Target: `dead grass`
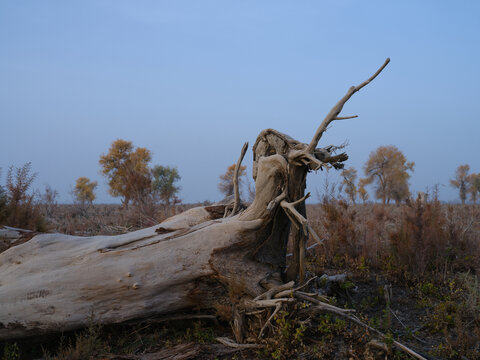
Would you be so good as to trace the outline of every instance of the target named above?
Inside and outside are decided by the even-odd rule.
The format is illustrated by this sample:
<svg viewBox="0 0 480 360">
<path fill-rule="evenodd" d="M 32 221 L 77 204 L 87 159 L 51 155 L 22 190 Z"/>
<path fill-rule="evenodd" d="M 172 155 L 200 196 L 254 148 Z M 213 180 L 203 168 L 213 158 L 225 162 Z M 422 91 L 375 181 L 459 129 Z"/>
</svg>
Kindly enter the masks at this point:
<svg viewBox="0 0 480 360">
<path fill-rule="evenodd" d="M 45 231 L 48 229 L 42 212 L 40 195 L 36 192 L 31 190 L 31 185 L 36 177 L 36 173 L 32 173 L 31 167 L 31 163 L 27 163 L 18 168 L 12 166 L 8 168 L 5 190 L 0 184 L 0 224 L 37 231 Z"/>
<path fill-rule="evenodd" d="M 442 204 L 438 201 L 424 202 L 419 201 L 399 206 L 378 204 L 352 205 L 344 201 L 328 198 L 318 205 L 307 206 L 308 216 L 315 230 L 324 240 L 320 264 L 326 267 L 346 267 L 365 266 L 385 273 L 393 281 L 414 282 L 431 275 L 445 279 L 458 272 L 467 272 L 476 273 L 480 268 L 480 258 L 476 255 L 480 254 L 480 206 Z"/>
<path fill-rule="evenodd" d="M 406 303 L 401 312 L 418 312 L 415 318 L 404 320 L 412 329 L 421 326 L 420 336 L 429 340 L 428 352 L 432 355 L 450 359 L 463 358 L 473 359 L 480 358 L 480 289 L 478 279 L 480 267 L 480 206 L 443 204 L 436 200 L 424 202 L 418 201 L 397 206 L 376 204 L 354 205 L 331 198 L 324 198 L 323 203 L 307 207 L 308 216 L 318 234 L 324 238 L 324 246 L 315 248 L 316 254 L 311 257 L 310 270 L 315 273 L 343 271 L 348 273 L 366 286 L 370 281 L 380 285 L 379 291 L 368 296 L 361 307 L 373 320 L 379 315 L 370 311 L 382 303 L 382 284 L 394 284 L 400 289 L 415 289 L 407 295 L 414 303 Z M 382 324 L 381 318 L 375 324 Z M 383 331 L 395 330 L 389 327 Z M 391 315 L 387 323 L 392 322 Z"/>
<path fill-rule="evenodd" d="M 126 209 L 120 205 L 114 204 L 100 204 L 83 206 L 79 204 L 58 204 L 47 214 L 45 214 L 45 218 L 48 223 L 51 232 L 58 232 L 73 235 L 85 236 L 102 235 L 113 235 L 120 234 L 155 225 L 159 223 L 165 219 L 165 213 L 163 207 L 159 205 L 153 205 L 147 208 L 147 205 L 139 207 L 135 206 L 130 206 Z M 179 205 L 171 209 L 171 215 L 182 212 L 194 205 Z"/>
<path fill-rule="evenodd" d="M 399 205 L 363 204 L 352 205 L 344 201 L 329 197 L 319 204 L 307 206 L 308 218 L 315 230 L 324 240 L 324 244 L 309 251 L 309 271 L 312 275 L 348 273 L 348 284 L 333 289 L 330 295 L 337 305 L 355 308 L 362 319 L 391 337 L 408 343 L 425 354 L 438 358 L 457 359 L 461 358 L 480 359 L 480 289 L 478 277 L 480 266 L 480 206 L 443 204 L 437 201 L 417 202 Z M 212 310 L 221 323 L 213 328 L 208 324 L 188 321 L 181 324 L 140 326 L 92 327 L 64 338 L 37 345 L 32 357 L 25 355 L 29 346 L 22 343 L 3 344 L 4 351 L 13 359 L 38 357 L 44 345 L 44 358 L 57 359 L 91 359 L 114 358 L 112 354 L 120 354 L 118 358 L 133 359 L 139 354 L 173 348 L 179 344 L 195 342 L 205 346 L 212 342 L 214 333 L 231 336 L 232 305 L 242 294 L 242 283 L 230 288 L 231 304 L 223 304 Z M 387 354 L 369 345 L 372 334 L 332 316 L 319 316 L 314 319 L 298 317 L 302 309 L 293 307 L 275 317 L 269 337 L 264 340 L 264 350 L 238 353 L 236 358 L 327 358 L 404 358 L 389 347 Z M 118 205 L 96 205 L 88 207 L 56 204 L 45 208 L 44 216 L 51 230 L 76 235 L 118 234 L 155 224 L 163 220 L 163 210 L 133 208 L 125 209 Z M 384 290 L 392 287 L 393 298 L 386 301 Z M 215 358 L 216 354 L 212 349 L 212 353 L 203 353 L 204 358 Z M 192 206 L 176 207 L 175 212 L 181 212 Z M 232 358 L 232 354 L 217 358 Z"/>
</svg>

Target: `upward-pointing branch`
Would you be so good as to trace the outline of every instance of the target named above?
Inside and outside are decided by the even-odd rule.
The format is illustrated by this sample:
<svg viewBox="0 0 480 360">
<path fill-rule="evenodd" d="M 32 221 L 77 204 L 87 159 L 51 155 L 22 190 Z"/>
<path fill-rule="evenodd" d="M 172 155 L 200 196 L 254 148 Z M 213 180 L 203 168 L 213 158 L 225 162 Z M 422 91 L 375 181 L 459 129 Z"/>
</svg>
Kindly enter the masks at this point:
<svg viewBox="0 0 480 360">
<path fill-rule="evenodd" d="M 332 108 L 318 128 L 314 136 L 307 149 L 307 152 L 312 153 L 316 148 L 321 137 L 326 130 L 329 124 L 333 121 L 337 119 L 342 119 L 337 117 L 342 110 L 344 105 L 351 97 L 355 93 L 375 79 L 391 60 L 388 57 L 382 66 L 367 80 L 359 85 L 350 87 L 350 88 L 344 97 Z"/>
<path fill-rule="evenodd" d="M 234 172 L 233 180 L 234 188 L 234 204 L 231 215 L 232 217 L 237 212 L 240 202 L 240 198 L 239 187 L 238 178 L 241 165 L 243 159 L 248 148 L 248 142 L 247 142 L 243 145 L 240 156 L 236 164 L 236 166 Z"/>
</svg>

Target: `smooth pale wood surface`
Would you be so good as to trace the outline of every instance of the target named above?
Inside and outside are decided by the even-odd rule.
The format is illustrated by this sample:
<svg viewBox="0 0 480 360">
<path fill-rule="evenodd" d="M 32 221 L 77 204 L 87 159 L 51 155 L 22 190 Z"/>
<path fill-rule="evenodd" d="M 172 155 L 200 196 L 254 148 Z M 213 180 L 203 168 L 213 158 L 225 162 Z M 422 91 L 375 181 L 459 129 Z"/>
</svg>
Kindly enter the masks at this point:
<svg viewBox="0 0 480 360">
<path fill-rule="evenodd" d="M 203 208 L 194 208 L 155 226 L 123 235 L 83 237 L 54 234 L 38 235 L 26 243 L 9 249 L 0 255 L 0 338 L 5 339 L 46 332 L 70 330 L 84 326 L 92 315 L 98 321 L 106 323 L 116 323 L 139 317 L 144 318 L 154 314 L 173 312 L 193 305 L 188 295 L 195 285 L 193 280 L 214 273 L 209 263 L 213 249 L 230 245 L 239 240 L 235 235 L 256 227 L 258 223 L 247 221 L 239 221 L 235 217 L 211 221 L 207 211 Z M 164 229 L 162 235 L 155 232 L 159 228 Z"/>
</svg>

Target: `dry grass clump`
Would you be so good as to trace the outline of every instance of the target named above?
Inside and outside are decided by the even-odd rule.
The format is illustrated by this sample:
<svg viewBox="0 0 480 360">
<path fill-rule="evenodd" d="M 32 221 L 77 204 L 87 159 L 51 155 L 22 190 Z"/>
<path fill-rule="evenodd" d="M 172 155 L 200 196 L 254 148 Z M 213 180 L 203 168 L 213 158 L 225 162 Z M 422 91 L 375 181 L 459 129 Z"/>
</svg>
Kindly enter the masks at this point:
<svg viewBox="0 0 480 360">
<path fill-rule="evenodd" d="M 363 263 L 374 269 L 383 271 L 396 281 L 414 281 L 433 274 L 444 279 L 450 274 L 464 271 L 476 272 L 480 267 L 480 244 L 479 240 L 480 228 L 480 207 L 475 205 L 459 205 L 441 204 L 438 200 L 428 201 L 417 201 L 399 205 L 366 204 L 362 205 L 352 205 L 342 200 L 324 198 L 321 204 L 308 207 L 308 215 L 316 232 L 325 238 L 322 257 L 324 266 L 344 266 Z"/>
<path fill-rule="evenodd" d="M 16 168 L 12 166 L 8 169 L 5 190 L 0 185 L 0 223 L 14 227 L 23 228 L 38 231 L 47 231 L 47 226 L 42 214 L 40 198 L 38 193 L 31 190 L 31 185 L 36 177 L 36 173 L 32 173 L 31 168 L 31 163 L 25 163 L 21 168 Z"/>
<path fill-rule="evenodd" d="M 398 226 L 390 235 L 390 254 L 393 266 L 405 276 L 412 276 L 420 280 L 429 274 L 441 275 L 445 280 L 448 274 L 469 271 L 475 272 L 479 267 L 479 259 L 473 254 L 479 254 L 480 248 L 478 240 L 480 212 L 477 206 L 468 206 L 443 205 L 436 201 L 423 203 L 419 201 L 403 207 Z"/>
</svg>

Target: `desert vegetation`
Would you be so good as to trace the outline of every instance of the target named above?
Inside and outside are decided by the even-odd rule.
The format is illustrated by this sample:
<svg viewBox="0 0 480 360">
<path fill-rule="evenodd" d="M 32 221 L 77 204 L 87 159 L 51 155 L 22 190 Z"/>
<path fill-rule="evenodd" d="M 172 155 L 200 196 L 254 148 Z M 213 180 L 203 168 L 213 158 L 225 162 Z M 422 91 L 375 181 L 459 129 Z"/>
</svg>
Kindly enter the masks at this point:
<svg viewBox="0 0 480 360">
<path fill-rule="evenodd" d="M 261 347 L 233 352 L 216 341 L 217 337 L 231 337 L 233 319 L 232 306 L 241 296 L 245 286 L 240 283 L 230 293 L 231 304 L 219 305 L 206 315 L 194 315 L 132 325 L 103 326 L 92 320 L 88 329 L 47 338 L 20 340 L 3 342 L 3 359 L 39 358 L 54 359 L 140 359 L 150 353 L 166 358 L 186 352 L 198 358 L 346 358 L 355 356 L 361 358 L 406 357 L 393 346 L 393 339 L 404 342 L 428 358 L 478 359 L 480 330 L 480 287 L 478 282 L 480 221 L 480 206 L 473 204 L 444 204 L 433 193 L 422 199 L 388 205 L 373 202 L 353 204 L 339 184 L 329 184 L 317 204 L 307 206 L 307 216 L 323 241 L 321 245 L 310 241 L 307 246 L 307 277 L 318 277 L 312 282 L 317 291 L 328 297 L 330 303 L 355 310 L 358 318 L 389 336 L 381 342 L 373 331 L 367 330 L 339 316 L 326 313 L 313 318 L 303 315 L 301 307 L 295 305 L 277 314 L 268 336 L 260 341 Z M 80 235 L 115 234 L 130 231 L 138 227 L 133 210 L 117 205 L 92 205 L 85 211 L 78 205 L 57 205 L 49 215 L 42 209 L 41 213 L 50 230 Z M 346 274 L 344 281 L 329 283 L 321 277 Z M 184 211 L 193 205 L 175 205 L 175 212 Z"/>
<path fill-rule="evenodd" d="M 358 179 L 355 168 L 342 169 L 342 182 L 325 184 L 318 192 L 318 203 L 306 206 L 307 216 L 314 230 L 321 238 L 321 245 L 311 239 L 307 246 L 307 278 L 313 279 L 313 290 L 325 296 L 332 305 L 356 310 L 357 317 L 370 326 L 386 334 L 384 338 L 338 315 L 325 313 L 313 318 L 305 315 L 296 303 L 275 314 L 267 336 L 257 343 L 258 347 L 232 349 L 219 344 L 217 339 L 231 336 L 231 326 L 234 322 L 234 306 L 245 292 L 245 285 L 239 282 L 229 293 L 230 304 L 219 304 L 206 315 L 190 314 L 182 317 L 131 325 L 103 326 L 96 321 L 93 313 L 89 329 L 46 338 L 2 342 L 2 359 L 26 359 L 42 356 L 46 359 L 64 359 L 105 358 L 138 359 L 145 352 L 167 357 L 186 351 L 194 357 L 227 358 L 255 357 L 260 358 L 340 358 L 355 357 L 375 358 L 383 356 L 405 357 L 393 344 L 394 339 L 404 342 L 427 358 L 480 358 L 480 286 L 478 280 L 480 245 L 480 206 L 476 204 L 477 173 L 468 174 L 469 165 L 459 166 L 450 185 L 459 189 L 459 204 L 441 203 L 436 187 L 431 193 L 421 193 L 415 198 L 411 195 L 405 173 L 412 168 L 397 148 L 392 159 L 401 166 L 393 171 L 387 165 L 391 160 L 389 154 L 382 157 L 382 166 L 376 166 L 377 179 L 389 178 L 389 189 L 401 189 L 390 193 L 380 186 L 388 181 Z M 86 178 L 78 178 L 75 189 L 76 203 L 68 205 L 56 203 L 57 192 L 48 186 L 43 193 L 30 189 L 35 176 L 29 163 L 19 168 L 9 167 L 5 185 L 0 188 L 0 211 L 2 225 L 27 229 L 37 232 L 57 232 L 81 236 L 122 234 L 161 221 L 169 214 L 179 213 L 202 204 L 179 204 L 175 197 L 179 190 L 175 183 L 180 178 L 175 168 L 156 166 L 152 172 L 152 192 L 158 191 L 159 200 L 154 219 L 140 213 L 144 208 L 135 203 L 130 206 L 93 204 L 96 183 Z M 220 178 L 219 186 L 227 197 L 233 194 L 234 164 Z M 369 202 L 362 191 L 368 183 L 374 186 L 374 196 L 379 202 Z M 372 154 L 364 167 L 365 176 L 371 174 Z M 6 239 L 2 243 L 2 251 L 15 244 Z M 341 281 L 331 282 L 327 278 L 342 274 Z M 260 331 L 253 323 L 248 332 Z M 28 233 L 23 235 L 27 241 L 32 235 Z M 238 175 L 245 177 L 243 167 Z M 388 204 L 390 198 L 395 200 L 395 204 Z"/>
<path fill-rule="evenodd" d="M 136 282 L 131 286 L 116 285 L 119 293 L 89 285 L 100 301 L 84 299 L 92 292 L 85 288 L 78 304 L 73 284 L 61 283 L 73 294 L 71 304 L 78 305 L 77 323 L 58 322 L 54 324 L 28 321 L 45 300 L 35 302 L 21 314 L 1 314 L 4 318 L 26 316 L 27 321 L 0 324 L 2 359 L 123 359 L 258 358 L 271 359 L 314 358 L 419 358 L 476 359 L 480 352 L 480 291 L 478 277 L 480 246 L 480 207 L 476 204 L 479 174 L 469 174 L 469 166 L 460 166 L 450 184 L 459 189 L 461 204 L 441 204 L 437 191 L 412 195 L 407 182 L 415 166 L 394 146 L 382 146 L 372 152 L 363 169 L 365 177 L 358 179 L 357 169 L 343 167 L 348 157 L 339 147 L 316 148 L 321 137 L 332 121 L 348 118 L 339 116 L 345 102 L 378 75 L 387 64 L 388 60 L 372 77 L 350 90 L 331 110 L 307 145 L 273 129 L 261 131 L 253 148 L 256 193 L 252 203 L 240 203 L 238 187 L 246 170 L 240 165 L 248 145 L 243 148 L 238 162 L 221 175 L 219 187 L 226 196 L 223 202 L 197 207 L 181 204 L 178 198 L 180 175 L 175 168 L 159 166 L 150 167 L 151 155 L 147 148 L 135 148 L 131 142 L 119 139 L 99 161 L 103 174 L 108 178 L 111 194 L 122 199 L 122 205 L 94 205 L 96 183 L 85 177 L 77 179 L 74 193 L 77 203 L 69 205 L 56 204 L 56 191 L 48 187 L 43 195 L 32 191 L 31 186 L 35 177 L 30 164 L 8 170 L 5 188 L 0 188 L 0 222 L 5 225 L 1 251 L 5 260 L 5 289 L 18 270 L 17 282 L 25 281 L 36 269 L 23 271 L 22 262 L 27 262 L 30 248 L 37 252 L 34 260 L 55 255 L 40 249 L 53 244 L 61 255 L 72 256 L 73 262 L 60 265 L 72 279 L 80 280 L 77 264 L 101 265 L 102 274 L 94 271 L 90 279 L 100 278 L 123 260 L 142 254 L 138 268 L 151 269 L 155 261 L 177 266 L 172 273 L 150 274 L 150 281 L 165 278 L 169 287 L 161 293 L 154 293 L 163 284 L 143 295 L 149 284 Z M 342 170 L 342 183 L 327 183 L 318 196 L 316 204 L 306 205 L 306 177 L 310 170 Z M 132 315 L 116 321 L 124 297 L 143 305 L 131 310 Z M 167 299 L 160 312 L 144 310 L 158 297 Z M 48 298 L 49 290 L 29 292 L 23 301 Z M 52 234 L 35 237 L 40 232 L 60 233 L 85 236 L 116 235 L 111 237 L 90 237 L 83 239 Z M 154 224 L 137 238 L 129 232 Z M 5 304 L 16 309 L 21 305 L 6 296 Z M 117 280 L 120 284 L 137 275 L 129 272 Z M 378 202 L 369 202 L 369 186 Z M 94 303 L 87 318 L 84 313 L 86 305 Z M 197 267 L 205 272 L 199 275 L 189 269 Z M 117 307 L 110 312 L 112 295 Z M 186 256 L 174 258 L 168 251 Z M 37 279 L 47 286 L 49 279 Z M 10 289 L 14 295 L 18 289 L 12 285 Z"/>
</svg>

